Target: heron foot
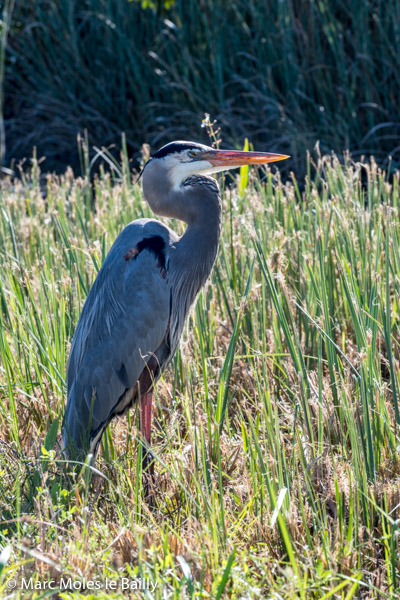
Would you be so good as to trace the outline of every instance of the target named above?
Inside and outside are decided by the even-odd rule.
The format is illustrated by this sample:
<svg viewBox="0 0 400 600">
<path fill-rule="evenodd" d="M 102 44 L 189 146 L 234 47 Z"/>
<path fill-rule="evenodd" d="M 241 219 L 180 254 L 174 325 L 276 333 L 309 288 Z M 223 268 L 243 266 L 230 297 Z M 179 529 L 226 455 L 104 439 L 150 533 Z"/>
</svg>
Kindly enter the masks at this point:
<svg viewBox="0 0 400 600">
<path fill-rule="evenodd" d="M 154 493 L 155 482 L 154 465 L 155 460 L 154 456 L 150 450 L 146 448 L 143 449 L 142 468 L 142 482 L 145 500 L 148 505 L 151 509 L 155 508 Z"/>
<path fill-rule="evenodd" d="M 155 486 L 154 465 L 155 458 L 150 449 L 151 441 L 152 402 L 153 396 L 152 390 L 148 391 L 151 384 L 151 371 L 144 371 L 140 381 L 141 389 L 147 390 L 141 394 L 140 410 L 140 428 L 145 440 L 145 445 L 142 446 L 142 481 L 145 499 L 150 508 L 154 508 L 154 490 Z"/>
</svg>

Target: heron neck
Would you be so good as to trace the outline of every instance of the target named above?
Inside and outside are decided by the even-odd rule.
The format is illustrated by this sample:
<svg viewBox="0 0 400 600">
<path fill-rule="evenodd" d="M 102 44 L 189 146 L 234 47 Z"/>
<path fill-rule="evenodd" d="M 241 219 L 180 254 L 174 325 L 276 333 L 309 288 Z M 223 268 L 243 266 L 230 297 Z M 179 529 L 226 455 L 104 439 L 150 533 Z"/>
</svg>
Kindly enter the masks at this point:
<svg viewBox="0 0 400 600">
<path fill-rule="evenodd" d="M 197 218 L 188 225 L 184 234 L 180 239 L 180 243 L 184 251 L 186 256 L 190 257 L 190 269 L 198 269 L 203 272 L 208 266 L 209 272 L 205 277 L 207 278 L 215 260 L 220 236 L 221 226 L 221 213 L 219 201 L 217 206 L 204 208 L 198 215 Z"/>
<path fill-rule="evenodd" d="M 191 305 L 210 274 L 216 257 L 220 235 L 221 225 L 221 207 L 219 195 L 214 193 L 213 197 L 202 197 L 197 205 L 196 216 L 188 224 L 185 232 L 176 245 L 173 260 L 175 264 L 175 273 L 179 273 L 179 288 L 185 288 L 186 296 Z"/>
<path fill-rule="evenodd" d="M 195 175 L 186 179 L 179 191 L 166 187 L 166 180 L 165 173 L 154 168 L 151 163 L 146 167 L 143 177 L 143 190 L 148 203 L 155 213 L 161 216 L 178 219 L 188 223 L 184 234 L 171 250 L 170 259 L 170 276 L 176 289 L 182 289 L 191 304 L 200 289 L 204 284 L 211 271 L 216 256 L 220 234 L 221 220 L 221 205 L 217 182 L 212 178 Z"/>
<path fill-rule="evenodd" d="M 202 199 L 198 204 L 195 218 L 189 223 L 184 234 L 181 238 L 182 245 L 189 249 L 192 257 L 192 264 L 197 259 L 200 264 L 212 259 L 212 264 L 214 261 L 219 241 L 221 226 L 221 206 L 219 197 L 215 193 L 215 197 L 208 199 Z"/>
</svg>

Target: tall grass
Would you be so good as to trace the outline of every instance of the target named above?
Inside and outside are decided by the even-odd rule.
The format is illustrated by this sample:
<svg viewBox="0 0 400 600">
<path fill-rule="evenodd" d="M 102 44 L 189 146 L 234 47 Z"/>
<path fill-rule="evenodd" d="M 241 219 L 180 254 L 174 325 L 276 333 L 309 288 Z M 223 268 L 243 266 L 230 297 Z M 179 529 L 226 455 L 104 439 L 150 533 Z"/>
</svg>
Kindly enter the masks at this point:
<svg viewBox="0 0 400 600">
<path fill-rule="evenodd" d="M 177 0 L 171 10 L 162 14 L 140 8 L 140 3 L 123 0 L 87 0 L 83 2 L 43 0 L 35 3 L 23 1 L 16 3 L 8 47 L 5 112 L 8 144 L 7 159 L 31 156 L 33 146 L 38 146 L 38 157 L 46 156 L 45 169 L 63 171 L 65 164 L 77 163 L 77 155 L 72 153 L 77 133 L 87 129 L 93 145 L 119 144 L 121 130 L 126 132 L 129 150 L 137 152 L 143 139 L 156 147 L 172 139 L 202 139 L 200 124 L 204 112 L 210 112 L 223 127 L 225 143 L 241 146 L 246 135 L 261 149 L 284 152 L 292 156 L 291 168 L 304 173 L 306 150 L 320 140 L 322 152 L 349 150 L 357 157 L 373 152 L 382 165 L 390 153 L 399 165 L 400 5 L 396 0 L 319 0 L 315 2 L 224 0 L 190 2 Z"/>
<path fill-rule="evenodd" d="M 1 281 L 0 362 L 1 545 L 11 547 L 11 557 L 2 570 L 0 588 L 5 595 L 10 577 L 31 576 L 39 581 L 66 576 L 104 582 L 106 577 L 149 577 L 157 586 L 154 598 L 399 598 L 399 358 L 400 205 L 398 173 L 389 179 L 374 163 L 353 163 L 349 157 L 320 157 L 315 165 L 309 164 L 303 193 L 297 180 L 284 183 L 272 171 L 243 173 L 243 181 L 223 194 L 224 223 L 221 245 L 211 281 L 199 297 L 179 354 L 157 388 L 154 446 L 157 476 L 157 510 L 151 514 L 143 502 L 134 413 L 114 423 L 104 441 L 98 475 L 89 487 L 85 467 L 72 484 L 65 479 L 56 439 L 65 399 L 65 370 L 69 344 L 84 298 L 116 234 L 133 218 L 151 215 L 137 186 L 132 186 L 126 154 L 119 169 L 122 177 L 101 172 L 91 188 L 88 176 L 75 179 L 70 171 L 61 177 L 48 177 L 45 190 L 41 186 L 37 161 L 23 181 L 2 180 L 0 208 Z M 29 597 L 17 588 L 12 597 Z M 121 590 L 110 597 L 123 598 Z M 62 598 L 78 597 L 71 592 Z"/>
</svg>

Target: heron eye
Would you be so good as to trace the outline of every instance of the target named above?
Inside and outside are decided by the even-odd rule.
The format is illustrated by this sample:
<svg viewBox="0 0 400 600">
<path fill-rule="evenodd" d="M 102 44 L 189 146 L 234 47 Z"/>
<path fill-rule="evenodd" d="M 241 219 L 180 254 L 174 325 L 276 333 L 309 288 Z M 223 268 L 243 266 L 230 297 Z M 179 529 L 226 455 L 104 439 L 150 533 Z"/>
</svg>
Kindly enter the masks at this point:
<svg viewBox="0 0 400 600">
<path fill-rule="evenodd" d="M 194 151 L 189 151 L 188 154 L 190 157 L 195 158 L 198 154 L 198 152 Z"/>
</svg>

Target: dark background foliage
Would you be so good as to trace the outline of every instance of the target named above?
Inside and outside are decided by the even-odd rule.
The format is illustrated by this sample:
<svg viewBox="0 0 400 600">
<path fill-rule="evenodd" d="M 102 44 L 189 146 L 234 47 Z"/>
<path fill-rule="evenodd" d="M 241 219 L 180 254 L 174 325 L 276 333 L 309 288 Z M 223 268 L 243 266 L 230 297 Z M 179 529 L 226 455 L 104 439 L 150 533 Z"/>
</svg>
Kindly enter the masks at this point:
<svg viewBox="0 0 400 600">
<path fill-rule="evenodd" d="M 128 148 L 134 157 L 144 141 L 156 147 L 173 139 L 207 140 L 206 132 L 199 126 L 206 111 L 221 125 L 224 145 L 241 146 L 246 135 L 259 150 L 287 152 L 294 158 L 289 168 L 303 169 L 305 154 L 319 140 L 322 151 L 350 149 L 354 157 L 373 153 L 383 165 L 390 153 L 396 165 L 400 162 L 400 118 L 399 114 L 400 66 L 400 3 L 396 0 L 229 0 L 177 0 L 170 9 L 144 9 L 140 3 L 123 0 L 20 0 L 15 3 L 7 47 L 4 110 L 6 138 L 6 162 L 31 156 L 33 146 L 37 146 L 37 155 L 46 157 L 43 169 L 63 171 L 67 164 L 78 165 L 77 134 L 87 129 L 91 145 L 120 145 L 121 132 L 126 132 Z"/>
</svg>

